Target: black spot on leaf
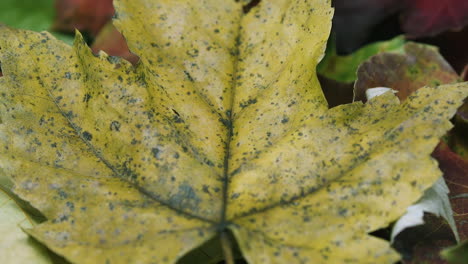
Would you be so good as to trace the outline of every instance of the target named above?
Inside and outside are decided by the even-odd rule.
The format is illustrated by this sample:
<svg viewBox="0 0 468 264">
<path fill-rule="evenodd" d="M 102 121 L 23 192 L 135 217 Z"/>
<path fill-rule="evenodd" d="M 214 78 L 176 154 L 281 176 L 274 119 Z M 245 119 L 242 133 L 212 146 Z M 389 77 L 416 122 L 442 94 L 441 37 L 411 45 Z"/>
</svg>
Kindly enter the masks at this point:
<svg viewBox="0 0 468 264">
<path fill-rule="evenodd" d="M 92 134 L 87 131 L 84 131 L 82 134 L 83 138 L 88 141 L 91 141 L 93 137 Z"/>
<path fill-rule="evenodd" d="M 112 121 L 110 125 L 110 130 L 113 131 L 118 131 L 116 132 L 120 131 L 121 124 L 117 121 Z"/>
<path fill-rule="evenodd" d="M 86 93 L 83 98 L 83 102 L 87 102 L 93 97 L 88 93 Z"/>
<path fill-rule="evenodd" d="M 161 159 L 162 151 L 160 148 L 156 147 L 154 148 L 151 149 L 151 150 L 153 157 L 157 159 Z"/>
</svg>

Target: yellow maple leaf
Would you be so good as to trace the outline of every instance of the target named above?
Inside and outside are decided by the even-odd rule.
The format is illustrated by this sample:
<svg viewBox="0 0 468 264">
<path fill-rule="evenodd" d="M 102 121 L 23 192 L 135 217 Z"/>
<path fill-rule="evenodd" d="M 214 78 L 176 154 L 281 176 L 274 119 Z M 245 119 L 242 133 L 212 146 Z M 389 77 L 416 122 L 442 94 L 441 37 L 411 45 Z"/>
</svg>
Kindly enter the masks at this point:
<svg viewBox="0 0 468 264">
<path fill-rule="evenodd" d="M 439 138 L 451 126 L 448 120 L 467 94 L 466 84 L 420 89 L 402 105 L 393 94 L 382 95 L 366 104 L 358 103 L 340 106 L 329 110 L 315 74 L 316 65 L 323 55 L 331 24 L 332 11 L 329 0 L 267 0 L 244 15 L 241 2 L 230 0 L 189 1 L 119 0 L 116 4 L 117 14 L 116 25 L 127 39 L 130 49 L 142 59 L 137 66 L 106 55 L 94 56 L 78 34 L 73 48 L 56 40 L 47 33 L 36 33 L 1 27 L 0 31 L 1 63 L 4 76 L 1 80 L 0 166 L 4 174 L 11 176 L 15 183 L 15 192 L 42 212 L 48 220 L 27 232 L 54 251 L 75 263 L 174 263 L 187 253 L 219 235 L 229 263 L 228 232 L 232 232 L 245 259 L 250 263 L 391 263 L 399 258 L 387 242 L 368 235 L 370 231 L 386 226 L 397 218 L 441 176 L 436 163 L 429 155 Z"/>
</svg>

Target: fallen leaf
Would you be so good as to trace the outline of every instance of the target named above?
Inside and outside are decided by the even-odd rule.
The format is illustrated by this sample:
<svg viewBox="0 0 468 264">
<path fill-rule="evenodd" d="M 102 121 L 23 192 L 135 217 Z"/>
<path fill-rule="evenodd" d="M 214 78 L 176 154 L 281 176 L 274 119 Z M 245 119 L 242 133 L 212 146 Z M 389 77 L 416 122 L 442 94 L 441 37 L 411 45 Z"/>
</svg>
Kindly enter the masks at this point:
<svg viewBox="0 0 468 264">
<path fill-rule="evenodd" d="M 360 97 L 356 99 L 362 98 L 365 91 L 370 91 L 366 87 L 387 86 L 399 91 L 397 94 L 401 100 L 405 100 L 408 96 L 421 87 L 429 84 L 436 85 L 440 83 L 455 82 L 457 81 L 458 76 L 438 53 L 433 47 L 409 43 L 405 47 L 407 55 L 403 55 L 392 53 L 381 54 L 377 55 L 361 66 L 355 88 L 355 95 Z M 417 233 L 412 229 L 407 229 L 407 234 L 400 239 L 407 239 L 405 246 L 398 246 L 400 252 L 407 251 L 409 246 L 414 253 L 403 262 L 406 263 L 423 263 L 430 260 L 436 263 L 442 261 L 437 253 L 450 242 L 447 238 L 440 235 L 440 232 L 434 232 L 429 235 L 428 231 L 435 230 L 446 224 L 443 218 L 438 218 L 425 224 L 425 232 L 421 232 L 427 236 L 421 240 L 421 234 Z M 460 178 L 466 177 L 466 173 L 456 169 L 458 165 L 454 161 L 460 163 L 453 157 L 454 153 L 443 151 L 438 147 L 434 153 L 434 157 L 439 161 L 443 174 L 450 187 L 452 197 L 454 191 L 452 182 L 456 176 L 456 182 L 461 183 Z M 454 220 L 461 238 L 465 240 L 465 232 L 461 226 L 465 222 L 463 214 L 459 214 L 460 206 L 465 200 L 458 201 L 450 199 L 454 213 Z M 400 221 L 405 221 L 405 215 L 396 224 L 393 236 L 404 228 L 398 226 Z M 449 228 L 444 227 L 443 233 L 450 232 L 450 229 L 454 230 L 454 223 Z M 411 71 L 418 74 L 404 78 L 401 76 L 408 76 Z M 418 214 L 417 219 L 422 220 L 422 214 Z M 451 133 L 459 129 L 459 125 Z M 456 137 L 449 137 L 453 141 Z M 411 239 L 412 235 L 416 239 Z"/>
<path fill-rule="evenodd" d="M 446 259 L 449 263 L 454 264 L 463 264 L 468 262 L 468 241 L 464 241 L 464 242 L 456 246 L 454 246 L 450 248 L 445 249 L 441 254 L 445 260 Z"/>
<path fill-rule="evenodd" d="M 112 4 L 112 0 L 56 0 L 55 5 L 56 13 L 56 17 L 52 27 L 54 30 L 67 33 L 73 33 L 77 29 L 83 32 L 87 32 L 92 36 L 96 36 L 104 25 L 109 21 L 114 13 L 114 9 Z"/>
<path fill-rule="evenodd" d="M 432 215 L 425 214 L 424 219 L 425 225 L 407 229 L 397 236 L 394 245 L 404 256 L 403 261 L 404 264 L 436 263 L 446 263 L 438 253 L 442 250 L 456 244 L 455 238 L 451 234 L 450 227 L 443 218 L 438 218 Z M 468 188 L 467 180 L 468 170 L 468 162 L 459 157 L 456 153 L 452 152 L 445 143 L 441 142 L 434 151 L 432 156 L 438 160 L 439 166 L 443 173 L 450 191 L 450 202 L 454 212 L 454 218 L 461 241 L 468 239 L 468 215 L 466 207 Z"/>
<path fill-rule="evenodd" d="M 112 22 L 108 22 L 102 29 L 97 36 L 91 47 L 94 53 L 97 53 L 101 50 L 112 56 L 118 56 L 123 58 L 127 60 L 133 64 L 137 64 L 139 57 L 131 53 L 129 49 L 125 39 L 119 31 L 113 26 Z"/>
<path fill-rule="evenodd" d="M 403 45 L 406 43 L 403 37 L 399 36 L 387 41 L 373 43 L 365 46 L 350 55 L 342 56 L 337 55 L 333 42 L 328 45 L 326 55 L 319 65 L 317 69 L 319 73 L 330 79 L 342 82 L 354 82 L 357 78 L 356 72 L 359 66 L 365 61 L 371 57 L 379 53 L 392 51 L 397 52 L 403 52 Z"/>
<path fill-rule="evenodd" d="M 443 177 L 442 177 L 437 180 L 435 184 L 425 191 L 424 195 L 415 203 L 407 208 L 407 212 L 396 221 L 391 230 L 390 240 L 393 244 L 396 236 L 405 230 L 409 228 L 425 224 L 424 217 L 425 213 L 429 213 L 447 222 L 457 242 L 459 241 L 459 237 L 448 195 L 449 189 Z M 366 89 L 366 97 L 368 101 L 376 97 L 384 94 L 388 92 L 396 93 L 396 91 L 389 88 L 381 87 L 377 88 Z"/>
<path fill-rule="evenodd" d="M 437 253 L 448 246 L 453 245 L 453 243 L 460 240 L 458 230 L 453 215 L 453 211 L 448 197 L 449 189 L 445 182 L 444 178 L 454 177 L 452 168 L 459 164 L 450 164 L 453 158 L 447 160 L 446 156 L 457 155 L 450 151 L 446 145 L 441 141 L 432 155 L 440 161 L 439 166 L 444 173 L 444 177 L 442 177 L 430 188 L 425 191 L 424 196 L 414 204 L 407 208 L 407 212 L 393 224 L 389 238 L 393 246 L 403 257 L 402 262 L 405 264 L 416 264 L 428 262 L 433 263 L 440 263 L 442 260 Z M 385 87 L 379 87 L 377 88 L 371 88 L 366 90 L 366 99 L 370 100 L 387 92 L 397 93 L 393 90 Z M 454 176 L 464 175 L 456 170 L 454 171 L 459 174 Z M 445 157 L 437 158 L 441 155 Z M 453 234 L 453 239 L 449 234 Z"/>
<path fill-rule="evenodd" d="M 2 236 L 0 240 L 0 256 L 1 254 L 3 264 L 28 263 L 35 263 L 40 264 L 49 263 L 53 263 L 50 258 L 46 249 L 42 246 L 30 238 L 27 234 L 22 231 L 22 228 L 30 228 L 33 226 L 33 222 L 4 190 L 0 187 L 0 232 Z"/>
<path fill-rule="evenodd" d="M 382 53 L 374 56 L 359 66 L 358 73 L 358 78 L 354 86 L 354 101 L 366 101 L 366 92 L 369 88 L 380 87 L 389 87 L 394 90 L 398 91 L 397 95 L 401 100 L 405 100 L 409 95 L 421 87 L 426 86 L 435 86 L 441 84 L 453 83 L 463 80 L 457 74 L 438 52 L 436 48 L 431 46 L 409 42 L 405 46 L 405 54 L 401 54 L 392 52 Z M 456 152 L 468 160 L 468 142 L 465 135 L 468 130 L 468 104 L 464 103 L 457 111 L 456 119 L 454 119 L 455 127 L 449 134 L 449 145 Z"/>
<path fill-rule="evenodd" d="M 441 142 L 435 150 L 432 156 L 438 160 L 440 169 L 443 171 L 445 179 L 449 187 L 452 207 L 454 211 L 454 216 L 460 236 L 460 240 L 468 240 L 468 208 L 466 208 L 468 200 L 468 162 L 455 153 L 451 151 L 449 147 L 445 144 Z"/>
<path fill-rule="evenodd" d="M 406 32 L 408 37 L 414 38 L 426 36 L 432 36 L 448 30 L 464 28 L 463 27 L 468 24 L 468 1 L 464 0 L 447 0 L 443 1 L 437 0 L 406 0 L 406 6 L 402 11 L 402 29 Z"/>
<path fill-rule="evenodd" d="M 24 0 L 20 1 L 16 0 L 0 0 L 0 24 L 5 24 L 12 27 L 40 31 L 49 30 L 52 24 L 54 16 L 53 0 Z M 66 36 L 66 35 L 54 32 L 54 36 L 66 42 L 72 43 L 73 39 L 71 36 Z"/>
<path fill-rule="evenodd" d="M 394 53 L 390 52 L 385 53 L 381 53 L 372 57 L 367 61 L 361 64 L 358 69 L 358 77 L 354 89 L 354 101 L 366 101 L 365 95 L 366 89 L 377 87 L 388 87 L 399 92 L 396 95 L 403 101 L 411 94 L 418 89 L 424 86 L 436 86 L 442 84 L 454 83 L 460 81 L 459 77 L 456 73 L 437 51 L 437 48 L 431 46 L 409 42 L 404 46 L 405 54 Z"/>
<path fill-rule="evenodd" d="M 14 27 L 39 31 L 48 30 L 51 24 L 53 17 L 53 11 L 52 0 L 22 1 L 12 0 L 2 0 L 0 3 L 0 22 Z"/>
<path fill-rule="evenodd" d="M 400 258 L 386 241 L 370 236 L 368 232 L 384 227 L 397 218 L 441 176 L 436 163 L 429 156 L 441 136 L 451 127 L 449 120 L 468 93 L 466 83 L 419 90 L 401 105 L 396 97 L 390 94 L 380 96 L 366 105 L 359 102 L 329 109 L 316 77 L 315 68 L 323 53 L 330 28 L 332 12 L 329 1 L 263 1 L 244 15 L 242 5 L 234 1 L 207 0 L 202 3 L 186 0 L 165 2 L 144 0 L 116 0 L 117 17 L 116 26 L 127 39 L 130 49 L 141 58 L 136 68 L 126 61 L 104 55 L 94 56 L 78 34 L 73 48 L 63 44 L 47 34 L 0 28 L 1 59 L 4 76 L 0 80 L 2 94 L 0 137 L 0 166 L 3 172 L 14 177 L 16 193 L 43 213 L 49 220 L 27 232 L 55 252 L 76 263 L 174 263 L 187 253 L 218 236 L 226 255 L 230 256 L 228 232 L 232 232 L 245 259 L 251 263 L 392 263 Z"/>
<path fill-rule="evenodd" d="M 414 204 L 408 207 L 407 211 L 395 224 L 392 229 L 391 240 L 393 242 L 396 236 L 404 230 L 408 228 L 424 224 L 424 213 L 430 213 L 436 216 L 442 217 L 449 225 L 457 241 L 459 241 L 459 237 L 456 225 L 453 217 L 453 213 L 448 196 L 449 190 L 442 176 L 432 187 L 425 191 L 424 196 Z"/>
</svg>

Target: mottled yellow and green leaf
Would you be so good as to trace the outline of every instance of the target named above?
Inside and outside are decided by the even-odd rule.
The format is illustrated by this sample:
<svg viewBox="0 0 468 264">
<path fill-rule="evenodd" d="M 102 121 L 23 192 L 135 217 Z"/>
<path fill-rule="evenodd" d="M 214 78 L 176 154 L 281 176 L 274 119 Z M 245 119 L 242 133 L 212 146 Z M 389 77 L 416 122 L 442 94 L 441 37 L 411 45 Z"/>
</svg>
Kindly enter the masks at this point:
<svg viewBox="0 0 468 264">
<path fill-rule="evenodd" d="M 401 105 L 393 94 L 382 95 L 366 104 L 356 103 L 329 109 L 316 77 L 315 68 L 323 53 L 329 33 L 333 11 L 328 0 L 265 0 L 244 15 L 241 2 L 230 0 L 118 0 L 116 25 L 126 38 L 130 49 L 142 59 L 137 66 L 104 54 L 94 57 L 78 33 L 73 48 L 56 40 L 47 33 L 35 33 L 2 27 L 0 31 L 1 63 L 4 77 L 0 78 L 1 112 L 0 139 L 0 166 L 3 173 L 13 178 L 16 193 L 42 212 L 48 221 L 26 231 L 53 251 L 74 263 L 174 263 L 190 251 L 217 236 L 226 241 L 226 232 L 232 232 L 245 259 L 250 263 L 394 263 L 399 257 L 386 241 L 367 235 L 371 231 L 386 226 L 397 218 L 440 177 L 436 162 L 429 156 L 439 139 L 451 126 L 448 120 L 467 94 L 467 84 L 420 89 Z"/>
</svg>

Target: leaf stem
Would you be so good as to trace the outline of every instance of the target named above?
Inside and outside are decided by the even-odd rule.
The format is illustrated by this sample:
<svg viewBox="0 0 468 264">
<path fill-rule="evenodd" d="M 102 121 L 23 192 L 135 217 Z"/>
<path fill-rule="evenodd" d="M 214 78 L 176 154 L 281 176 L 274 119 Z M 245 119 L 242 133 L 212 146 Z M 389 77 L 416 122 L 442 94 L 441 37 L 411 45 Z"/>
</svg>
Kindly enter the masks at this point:
<svg viewBox="0 0 468 264">
<path fill-rule="evenodd" d="M 223 251 L 225 262 L 227 264 L 235 264 L 234 259 L 231 242 L 229 237 L 226 231 L 222 231 L 220 235 L 222 249 Z"/>
</svg>

